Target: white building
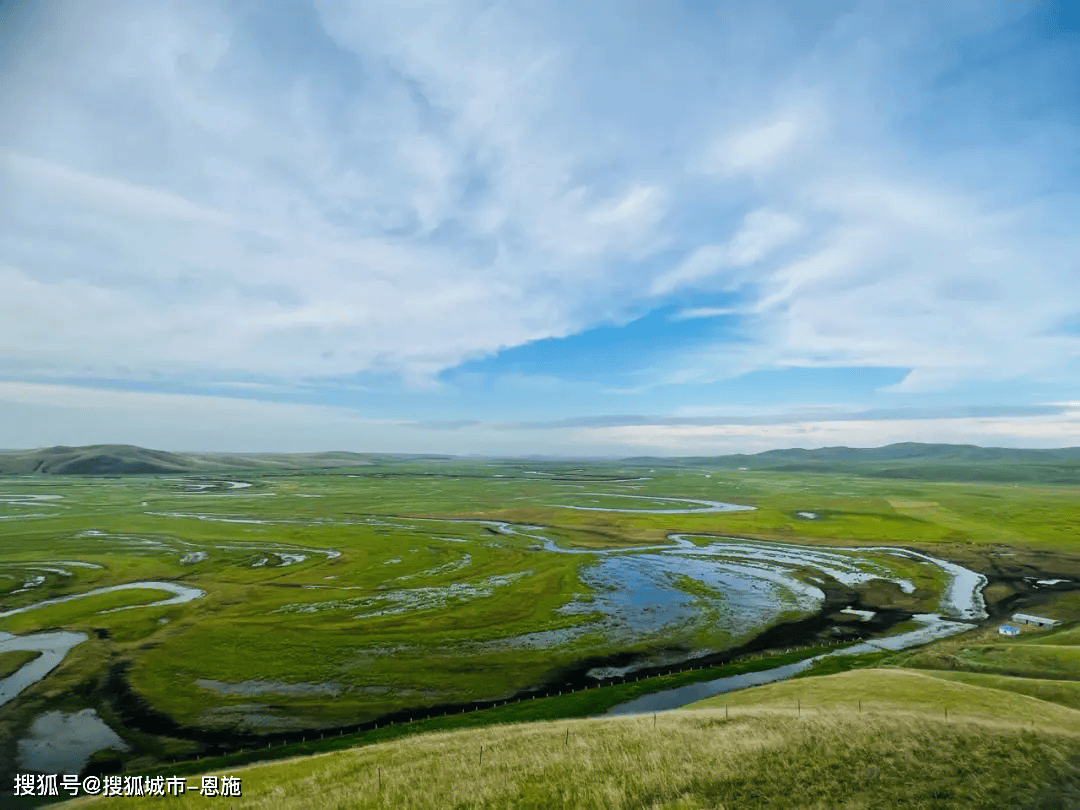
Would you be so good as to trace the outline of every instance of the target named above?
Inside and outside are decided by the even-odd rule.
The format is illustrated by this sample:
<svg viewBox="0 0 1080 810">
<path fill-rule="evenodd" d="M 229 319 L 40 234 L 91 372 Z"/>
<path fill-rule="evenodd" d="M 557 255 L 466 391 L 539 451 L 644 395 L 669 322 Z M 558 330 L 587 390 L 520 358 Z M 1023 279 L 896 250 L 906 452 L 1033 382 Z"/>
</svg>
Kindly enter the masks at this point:
<svg viewBox="0 0 1080 810">
<path fill-rule="evenodd" d="M 1053 627 L 1061 623 L 1052 619 L 1036 616 L 1029 614 L 1017 613 L 1013 615 L 1012 620 L 1017 623 L 1024 624 L 1033 625 L 1041 627 Z"/>
<path fill-rule="evenodd" d="M 1003 625 L 998 627 L 998 633 L 1003 636 L 1018 636 L 1020 632 L 1019 628 L 1009 625 Z"/>
</svg>

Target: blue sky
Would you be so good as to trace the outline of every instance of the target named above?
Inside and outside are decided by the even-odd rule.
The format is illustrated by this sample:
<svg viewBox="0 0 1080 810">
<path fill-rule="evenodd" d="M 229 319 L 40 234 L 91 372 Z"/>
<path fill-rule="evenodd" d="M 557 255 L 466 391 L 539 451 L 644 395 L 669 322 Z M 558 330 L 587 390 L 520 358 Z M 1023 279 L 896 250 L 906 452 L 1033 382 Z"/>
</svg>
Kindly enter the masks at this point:
<svg viewBox="0 0 1080 810">
<path fill-rule="evenodd" d="M 311 450 L 614 455 L 750 452 L 779 447 L 936 440 L 1037 448 L 1080 444 L 1080 7 L 1062 0 L 939 2 L 529 2 L 121 2 L 104 12 L 92 2 L 14 2 L 0 9 L 0 346 L 0 447 L 124 441 L 175 450 Z"/>
</svg>

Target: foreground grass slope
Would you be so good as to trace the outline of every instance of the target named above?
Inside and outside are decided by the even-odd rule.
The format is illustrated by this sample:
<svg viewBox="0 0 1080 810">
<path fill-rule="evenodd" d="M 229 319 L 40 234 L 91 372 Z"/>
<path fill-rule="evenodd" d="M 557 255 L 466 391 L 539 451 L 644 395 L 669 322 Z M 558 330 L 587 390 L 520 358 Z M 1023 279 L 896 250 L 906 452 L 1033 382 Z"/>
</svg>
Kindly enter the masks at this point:
<svg viewBox="0 0 1080 810">
<path fill-rule="evenodd" d="M 729 694 L 695 703 L 691 709 L 733 709 L 828 716 L 843 711 L 870 713 L 916 715 L 953 720 L 968 719 L 983 722 L 1000 722 L 1069 733 L 1080 734 L 1080 711 L 999 687 L 935 677 L 931 674 L 905 669 L 859 669 L 834 675 L 796 679 Z"/>
<path fill-rule="evenodd" d="M 1080 681 L 1055 679 L 1040 677 L 1018 677 L 956 671 L 942 671 L 926 670 L 925 674 L 942 679 L 1007 691 L 1014 692 L 1080 710 Z"/>
<path fill-rule="evenodd" d="M 252 767 L 232 773 L 242 778 L 244 798 L 228 800 L 231 808 L 388 808 L 671 808 L 1048 808 L 1076 807 L 1080 801 L 1080 712 L 978 686 L 955 684 L 909 672 L 866 670 L 758 688 L 725 697 L 710 707 L 663 714 L 514 725 L 419 736 L 358 749 Z M 140 799 L 140 807 L 199 807 L 223 800 L 190 795 Z M 71 806 L 121 807 L 129 798 L 78 800 Z M 851 709 L 849 698 L 859 693 L 877 702 L 874 711 Z M 793 696 L 805 694 L 818 710 L 796 713 Z M 947 702 L 955 708 L 947 722 L 938 709 Z"/>
</svg>

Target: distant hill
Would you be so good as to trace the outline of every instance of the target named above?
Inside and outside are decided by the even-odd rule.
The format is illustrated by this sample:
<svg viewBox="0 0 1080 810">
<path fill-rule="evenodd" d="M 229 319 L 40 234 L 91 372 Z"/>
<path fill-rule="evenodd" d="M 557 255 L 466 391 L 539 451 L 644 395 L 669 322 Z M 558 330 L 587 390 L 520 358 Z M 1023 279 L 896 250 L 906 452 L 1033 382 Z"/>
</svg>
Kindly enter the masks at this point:
<svg viewBox="0 0 1080 810">
<path fill-rule="evenodd" d="M 798 448 L 721 456 L 663 457 L 639 457 L 610 461 L 531 462 L 553 472 L 563 468 L 580 475 L 586 467 L 705 467 L 714 469 L 845 474 L 869 477 L 945 481 L 1023 482 L 1080 485 L 1080 447 L 1045 450 L 976 447 L 971 445 L 900 443 L 874 448 L 830 447 L 810 450 Z M 430 454 L 387 454 L 334 451 L 310 453 L 174 453 L 127 445 L 103 445 L 72 447 L 61 446 L 43 449 L 0 451 L 0 474 L 99 475 L 163 474 L 221 474 L 232 471 L 281 471 L 350 469 L 388 464 L 399 470 L 428 470 L 432 464 L 474 464 L 481 460 Z"/>
<path fill-rule="evenodd" d="M 185 457 L 162 451 L 157 451 L 129 445 L 93 445 L 80 447 L 60 446 L 37 450 L 0 452 L 0 474 L 122 474 L 186 472 L 192 466 Z"/>
<path fill-rule="evenodd" d="M 284 470 L 357 467 L 370 465 L 394 457 L 385 455 L 342 452 L 328 452 L 301 454 L 223 454 L 203 453 L 179 454 L 128 445 L 105 444 L 75 447 L 59 446 L 45 449 L 0 451 L 0 474 L 95 475 L 174 474 L 220 473 L 232 470 Z"/>
<path fill-rule="evenodd" d="M 773 450 L 755 454 L 737 454 L 722 456 L 666 458 L 640 457 L 622 460 L 627 463 L 667 466 L 697 465 L 725 469 L 734 469 L 851 474 L 870 477 L 952 481 L 984 481 L 1058 483 L 1080 483 L 1080 447 L 1041 450 L 1035 449 L 988 448 L 971 445 L 934 444 L 906 442 L 873 448 L 829 447 L 809 450 L 800 448 Z"/>
</svg>

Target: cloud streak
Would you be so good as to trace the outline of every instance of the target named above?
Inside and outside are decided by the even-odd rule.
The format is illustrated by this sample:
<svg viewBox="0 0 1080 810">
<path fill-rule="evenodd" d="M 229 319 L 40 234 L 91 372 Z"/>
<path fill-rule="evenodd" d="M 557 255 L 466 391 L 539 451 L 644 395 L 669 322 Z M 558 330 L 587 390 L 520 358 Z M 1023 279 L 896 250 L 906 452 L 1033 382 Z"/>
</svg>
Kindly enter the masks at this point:
<svg viewBox="0 0 1080 810">
<path fill-rule="evenodd" d="M 677 403 L 704 403 L 718 385 L 753 372 L 816 369 L 896 369 L 901 380 L 844 408 L 860 426 L 896 406 L 940 415 L 895 421 L 921 432 L 942 415 L 917 398 L 961 389 L 985 418 L 1042 419 L 1072 435 L 1063 414 L 1000 410 L 990 383 L 1014 385 L 1013 403 L 1034 402 L 1025 391 L 1080 382 L 1080 253 L 1077 143 L 1080 127 L 1070 40 L 1040 8 L 855 2 L 732 4 L 714 7 L 575 5 L 549 0 L 524 6 L 474 0 L 298 3 L 263 11 L 222 3 L 115 3 L 106 16 L 74 2 L 23 5 L 0 30 L 0 104 L 8 113 L 0 145 L 0 367 L 17 379 L 163 380 L 187 387 L 262 384 L 274 389 L 316 391 L 330 407 L 343 380 L 414 392 L 413 420 L 475 432 L 501 423 L 607 431 L 602 441 L 672 440 L 739 424 L 673 422 L 664 416 L 617 423 L 599 388 L 568 409 L 537 416 L 514 404 L 497 413 L 441 404 L 462 394 L 448 372 L 485 358 L 531 344 L 609 332 L 606 391 L 622 387 L 629 412 L 663 413 L 654 391 Z M 653 312 L 671 313 L 649 353 L 622 350 L 618 331 Z M 675 339 L 674 326 L 703 325 L 693 341 Z M 762 391 L 763 413 L 781 407 Z"/>
<path fill-rule="evenodd" d="M 508 456 L 521 453 L 523 445 L 555 454 L 622 456 L 644 453 L 663 455 L 700 455 L 754 452 L 779 446 L 873 446 L 899 441 L 917 441 L 1046 447 L 1080 443 L 1080 409 L 1073 403 L 1014 408 L 944 409 L 934 412 L 804 410 L 756 416 L 610 416 L 542 422 L 495 422 L 471 419 L 437 420 L 368 417 L 351 408 L 267 401 L 224 396 L 142 392 L 69 385 L 0 381 L 0 446 L 25 447 L 28 428 L 39 438 L 39 445 L 130 442 L 179 451 L 303 451 L 315 449 L 338 449 L 377 452 L 430 452 Z"/>
</svg>

